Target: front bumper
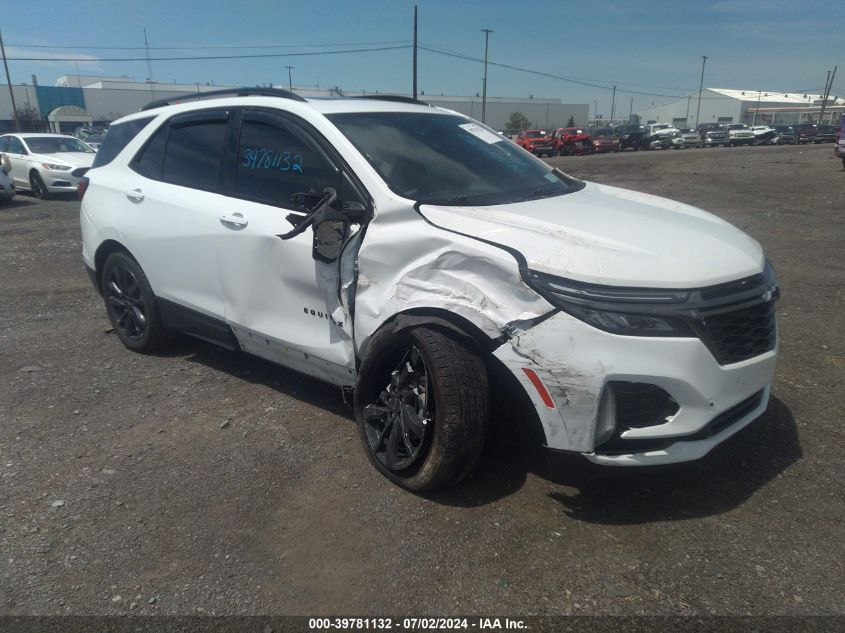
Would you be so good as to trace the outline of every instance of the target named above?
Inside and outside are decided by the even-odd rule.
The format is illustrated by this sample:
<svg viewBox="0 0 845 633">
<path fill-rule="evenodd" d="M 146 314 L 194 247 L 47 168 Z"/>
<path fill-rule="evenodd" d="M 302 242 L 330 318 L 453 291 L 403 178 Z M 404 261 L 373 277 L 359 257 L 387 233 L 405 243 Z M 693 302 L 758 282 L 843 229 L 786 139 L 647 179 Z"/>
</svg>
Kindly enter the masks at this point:
<svg viewBox="0 0 845 633">
<path fill-rule="evenodd" d="M 839 141 L 835 147 L 835 156 L 842 158 L 845 158 L 845 142 Z"/>
<path fill-rule="evenodd" d="M 522 384 L 533 403 L 545 432 L 548 449 L 584 453 L 589 460 L 600 464 L 621 466 L 666 464 L 698 459 L 759 416 L 766 408 L 776 363 L 777 347 L 751 359 L 721 366 L 698 338 L 669 338 L 621 336 L 600 331 L 561 311 L 537 326 L 519 332 L 493 352 Z M 660 424 L 630 429 L 621 434 L 622 445 L 630 441 L 631 451 L 620 450 L 618 441 L 612 452 L 603 453 L 594 441 L 602 396 L 609 384 L 619 382 L 652 385 L 666 392 L 678 405 L 677 412 Z M 532 380 L 531 371 L 547 391 L 546 401 Z"/>
<path fill-rule="evenodd" d="M 73 171 L 42 170 L 40 174 L 45 185 L 49 193 L 75 193 L 81 177 L 77 177 L 73 175 Z"/>
</svg>

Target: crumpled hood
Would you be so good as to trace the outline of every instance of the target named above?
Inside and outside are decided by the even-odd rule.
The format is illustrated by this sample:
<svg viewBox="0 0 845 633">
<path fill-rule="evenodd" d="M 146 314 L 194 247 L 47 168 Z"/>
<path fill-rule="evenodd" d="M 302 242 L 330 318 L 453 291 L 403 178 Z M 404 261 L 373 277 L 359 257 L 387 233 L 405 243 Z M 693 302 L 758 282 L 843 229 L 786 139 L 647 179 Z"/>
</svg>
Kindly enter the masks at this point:
<svg viewBox="0 0 845 633">
<path fill-rule="evenodd" d="M 521 253 L 531 269 L 585 282 L 622 286 L 677 288 L 701 287 L 726 282 L 760 273 L 766 264 L 761 246 L 749 236 L 714 215 L 688 205 L 660 197 L 588 182 L 583 190 L 567 195 L 512 204 L 483 207 L 449 207 L 422 205 L 419 212 L 434 225 L 509 247 Z"/>
<path fill-rule="evenodd" d="M 84 167 L 91 167 L 96 153 L 68 152 L 59 152 L 48 154 L 38 154 L 34 156 L 41 162 L 56 162 L 60 161 L 71 165 L 75 168 Z"/>
</svg>

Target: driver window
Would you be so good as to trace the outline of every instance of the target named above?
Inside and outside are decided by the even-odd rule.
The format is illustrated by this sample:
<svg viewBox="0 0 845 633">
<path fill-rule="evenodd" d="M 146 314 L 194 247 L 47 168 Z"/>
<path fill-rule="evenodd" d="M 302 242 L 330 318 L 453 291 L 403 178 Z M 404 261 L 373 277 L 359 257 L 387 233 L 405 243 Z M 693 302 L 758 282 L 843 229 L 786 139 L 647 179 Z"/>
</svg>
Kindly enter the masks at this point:
<svg viewBox="0 0 845 633">
<path fill-rule="evenodd" d="M 254 114 L 246 113 L 242 122 L 238 147 L 235 191 L 241 197 L 263 203 L 294 209 L 291 197 L 294 193 L 320 193 L 326 187 L 333 187 L 340 192 L 341 173 L 327 158 L 312 139 L 300 128 L 281 119 L 260 113 Z"/>
<path fill-rule="evenodd" d="M 9 137 L 9 143 L 7 152 L 15 154 L 25 154 L 22 142 L 18 138 L 14 137 Z"/>
</svg>

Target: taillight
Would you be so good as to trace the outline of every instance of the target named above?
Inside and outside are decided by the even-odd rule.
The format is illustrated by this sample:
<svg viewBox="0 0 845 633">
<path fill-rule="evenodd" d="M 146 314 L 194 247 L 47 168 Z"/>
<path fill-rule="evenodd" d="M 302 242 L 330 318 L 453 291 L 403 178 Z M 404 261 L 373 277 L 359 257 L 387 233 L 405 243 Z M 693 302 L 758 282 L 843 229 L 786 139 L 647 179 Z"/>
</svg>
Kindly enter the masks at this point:
<svg viewBox="0 0 845 633">
<path fill-rule="evenodd" d="M 89 183 L 89 178 L 83 176 L 80 180 L 77 186 L 77 195 L 79 200 L 82 200 L 87 190 Z"/>
</svg>

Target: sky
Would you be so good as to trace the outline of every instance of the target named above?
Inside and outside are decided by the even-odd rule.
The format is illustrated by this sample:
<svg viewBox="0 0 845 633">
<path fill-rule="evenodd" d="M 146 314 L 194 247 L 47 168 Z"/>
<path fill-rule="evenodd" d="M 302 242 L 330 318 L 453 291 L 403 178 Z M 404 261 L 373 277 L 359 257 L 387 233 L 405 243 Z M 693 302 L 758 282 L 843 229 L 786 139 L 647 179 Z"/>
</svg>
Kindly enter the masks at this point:
<svg viewBox="0 0 845 633">
<path fill-rule="evenodd" d="M 144 58 L 144 27 L 151 47 L 153 80 L 234 85 L 287 84 L 289 64 L 294 86 L 338 86 L 342 89 L 409 93 L 411 89 L 413 5 L 418 4 L 419 20 L 418 86 L 426 94 L 473 95 L 482 91 L 484 28 L 489 28 L 489 62 L 536 71 L 531 73 L 491 64 L 488 68 L 488 96 L 557 98 L 569 103 L 587 103 L 606 117 L 611 107 L 612 85 L 617 85 L 615 111 L 628 112 L 633 97 L 633 109 L 682 97 L 698 88 L 703 55 L 707 56 L 704 87 L 793 92 L 822 92 L 827 71 L 839 66 L 833 94 L 845 95 L 845 2 L 841 0 L 594 0 L 588 1 L 494 0 L 306 0 L 301 2 L 242 0 L 39 0 L 37 6 L 17 0 L 0 0 L 0 24 L 13 83 L 29 83 L 34 73 L 41 84 L 52 85 L 60 74 L 126 75 L 142 82 L 148 75 L 146 61 L 105 61 L 114 58 Z M 192 60 L 154 60 L 158 57 L 262 55 L 287 55 L 286 57 Z M 15 58 L 50 58 L 44 61 L 22 61 Z M 447 50 L 451 56 L 425 49 Z M 353 53 L 348 50 L 384 49 Z"/>
</svg>

